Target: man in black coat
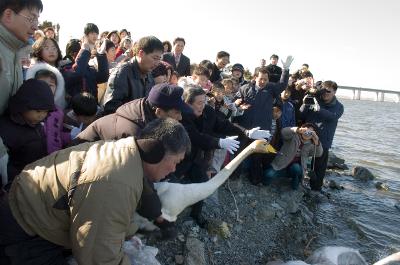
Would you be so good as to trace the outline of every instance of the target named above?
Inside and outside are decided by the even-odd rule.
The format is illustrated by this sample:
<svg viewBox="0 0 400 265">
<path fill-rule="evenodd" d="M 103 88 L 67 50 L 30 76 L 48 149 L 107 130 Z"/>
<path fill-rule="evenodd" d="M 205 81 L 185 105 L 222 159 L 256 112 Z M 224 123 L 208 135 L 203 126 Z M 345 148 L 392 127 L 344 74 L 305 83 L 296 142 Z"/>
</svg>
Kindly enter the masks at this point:
<svg viewBox="0 0 400 265">
<path fill-rule="evenodd" d="M 163 50 L 162 42 L 154 36 L 148 36 L 140 39 L 137 43 L 136 49 L 137 49 L 135 57 L 128 62 L 118 67 L 111 75 L 108 81 L 107 93 L 111 93 L 111 99 L 104 105 L 104 113 L 105 115 L 113 113 L 122 105 L 135 99 L 146 97 L 151 89 L 154 85 L 154 80 L 150 73 L 160 62 Z"/>
<path fill-rule="evenodd" d="M 224 51 L 221 51 L 217 53 L 217 55 L 215 63 L 213 65 L 213 70 L 210 79 L 211 82 L 218 82 L 222 80 L 223 79 L 221 75 L 221 74 L 223 70 L 230 62 L 230 54 Z"/>
<path fill-rule="evenodd" d="M 182 53 L 184 49 L 185 45 L 185 41 L 184 38 L 177 37 L 173 42 L 173 51 L 168 53 L 164 53 L 162 59 L 164 61 L 168 63 L 173 66 L 174 70 L 177 71 L 180 77 L 185 76 L 189 76 L 190 74 L 190 59 Z"/>
<path fill-rule="evenodd" d="M 270 63 L 267 67 L 269 74 L 269 81 L 274 83 L 279 82 L 282 74 L 282 68 L 278 66 L 277 65 L 279 58 L 279 56 L 275 54 L 272 54 L 270 58 Z"/>
</svg>

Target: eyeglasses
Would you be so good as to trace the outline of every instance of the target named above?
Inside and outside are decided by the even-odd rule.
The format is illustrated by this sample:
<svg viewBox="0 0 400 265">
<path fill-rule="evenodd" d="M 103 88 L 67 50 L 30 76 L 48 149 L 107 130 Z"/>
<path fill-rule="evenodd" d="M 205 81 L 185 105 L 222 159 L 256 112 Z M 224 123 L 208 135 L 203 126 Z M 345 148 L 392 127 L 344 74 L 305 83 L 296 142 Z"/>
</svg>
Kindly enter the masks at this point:
<svg viewBox="0 0 400 265">
<path fill-rule="evenodd" d="M 39 22 L 38 17 L 32 17 L 26 16 L 22 14 L 14 12 L 18 15 L 25 18 L 29 23 L 33 25 L 34 24 L 38 24 Z"/>
</svg>

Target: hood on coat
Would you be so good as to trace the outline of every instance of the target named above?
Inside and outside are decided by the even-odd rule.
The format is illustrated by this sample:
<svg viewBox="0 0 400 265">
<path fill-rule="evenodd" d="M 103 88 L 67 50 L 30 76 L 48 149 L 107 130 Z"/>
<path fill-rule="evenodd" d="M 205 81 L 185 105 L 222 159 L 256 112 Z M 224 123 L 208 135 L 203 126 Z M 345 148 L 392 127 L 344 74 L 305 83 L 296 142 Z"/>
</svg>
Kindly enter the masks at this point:
<svg viewBox="0 0 400 265">
<path fill-rule="evenodd" d="M 64 79 L 62 75 L 58 69 L 46 63 L 42 62 L 37 62 L 27 70 L 26 76 L 26 80 L 30 79 L 34 79 L 37 72 L 42 70 L 46 70 L 50 71 L 56 75 L 57 81 L 57 85 L 56 90 L 54 95 L 54 99 L 55 105 L 56 105 L 64 110 L 66 108 L 67 104 L 65 98 L 65 84 Z"/>
</svg>

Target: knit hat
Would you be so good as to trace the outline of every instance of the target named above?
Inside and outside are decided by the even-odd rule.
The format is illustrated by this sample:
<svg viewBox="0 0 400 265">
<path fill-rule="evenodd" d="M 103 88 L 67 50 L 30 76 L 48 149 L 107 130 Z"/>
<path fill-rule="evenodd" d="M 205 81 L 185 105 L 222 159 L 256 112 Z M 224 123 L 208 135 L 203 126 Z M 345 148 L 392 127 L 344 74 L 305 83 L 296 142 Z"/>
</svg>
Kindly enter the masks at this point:
<svg viewBox="0 0 400 265">
<path fill-rule="evenodd" d="M 55 109 L 54 96 L 49 86 L 46 82 L 39 80 L 33 79 L 29 79 L 23 83 L 17 92 L 10 100 L 9 104 L 10 114 L 17 114 L 22 113 L 26 111 L 33 110 L 47 110 L 51 111 Z"/>
<path fill-rule="evenodd" d="M 178 86 L 166 83 L 162 83 L 154 86 L 150 91 L 148 97 L 148 101 L 154 106 L 162 108 L 175 109 L 182 111 L 180 112 L 190 113 L 191 111 L 190 107 L 182 100 L 183 88 Z"/>
<path fill-rule="evenodd" d="M 242 73 L 244 72 L 244 68 L 242 64 L 236 63 L 238 64 L 234 64 L 232 67 L 232 70 L 231 71 L 237 70 L 241 72 Z"/>
</svg>

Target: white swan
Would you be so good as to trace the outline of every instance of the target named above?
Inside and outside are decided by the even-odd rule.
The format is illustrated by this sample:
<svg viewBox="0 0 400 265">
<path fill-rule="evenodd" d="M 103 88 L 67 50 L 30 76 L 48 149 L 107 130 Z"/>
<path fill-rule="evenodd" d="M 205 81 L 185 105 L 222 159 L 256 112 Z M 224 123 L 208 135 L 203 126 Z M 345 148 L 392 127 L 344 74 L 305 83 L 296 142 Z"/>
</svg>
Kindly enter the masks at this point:
<svg viewBox="0 0 400 265">
<path fill-rule="evenodd" d="M 171 222 L 176 221 L 178 215 L 187 207 L 210 196 L 216 189 L 224 183 L 244 159 L 254 153 L 276 153 L 275 149 L 265 140 L 256 140 L 249 145 L 216 175 L 208 181 L 203 183 L 183 184 L 164 182 L 155 183 L 155 187 L 162 204 L 162 217 Z"/>
</svg>

